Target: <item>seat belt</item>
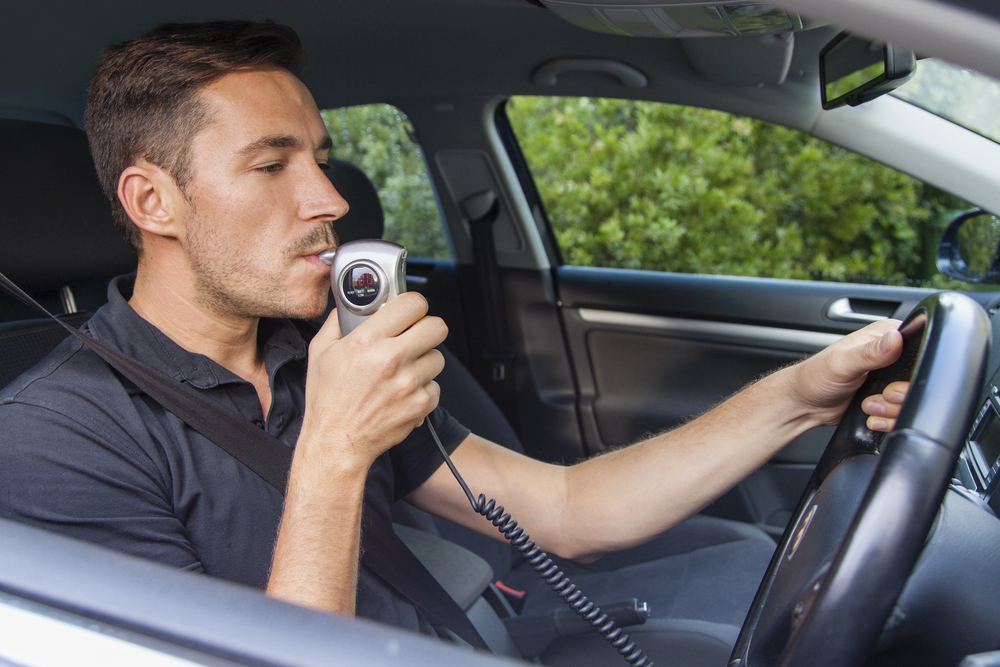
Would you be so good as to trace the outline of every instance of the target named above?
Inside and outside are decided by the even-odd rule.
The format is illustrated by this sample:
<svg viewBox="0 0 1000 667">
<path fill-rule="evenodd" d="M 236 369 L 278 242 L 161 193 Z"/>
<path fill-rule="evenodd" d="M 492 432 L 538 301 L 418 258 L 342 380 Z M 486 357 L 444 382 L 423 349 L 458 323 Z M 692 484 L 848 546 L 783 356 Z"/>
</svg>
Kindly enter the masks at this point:
<svg viewBox="0 0 1000 667">
<path fill-rule="evenodd" d="M 493 228 L 500 214 L 500 200 L 494 190 L 487 190 L 462 200 L 461 205 L 469 224 L 483 313 L 482 319 L 485 330 L 486 346 L 482 351 L 479 367 L 480 381 L 512 425 L 516 422 L 515 417 L 513 365 L 515 352 L 509 341 L 509 335 L 504 298 L 498 269 Z"/>
<path fill-rule="evenodd" d="M 26 305 L 40 311 L 58 323 L 165 408 L 240 462 L 284 495 L 293 455 L 293 450 L 231 410 L 206 397 L 195 389 L 85 334 L 55 317 L 0 272 L 0 287 Z M 366 508 L 362 515 L 362 563 L 394 590 L 429 616 L 475 648 L 490 650 L 465 613 L 395 533 L 388 521 Z"/>
</svg>

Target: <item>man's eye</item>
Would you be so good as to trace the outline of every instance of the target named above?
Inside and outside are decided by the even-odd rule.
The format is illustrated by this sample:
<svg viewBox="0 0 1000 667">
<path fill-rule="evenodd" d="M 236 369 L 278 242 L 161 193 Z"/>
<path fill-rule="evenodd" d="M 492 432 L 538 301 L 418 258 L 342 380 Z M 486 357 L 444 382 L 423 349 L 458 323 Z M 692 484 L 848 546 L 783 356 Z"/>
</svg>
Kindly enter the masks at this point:
<svg viewBox="0 0 1000 667">
<path fill-rule="evenodd" d="M 265 173 L 275 173 L 281 170 L 284 166 L 280 163 L 271 163 L 255 168 L 254 171 Z"/>
<path fill-rule="evenodd" d="M 317 163 L 317 164 L 321 170 L 325 171 L 325 172 L 330 170 L 331 166 L 328 163 L 322 162 Z"/>
</svg>

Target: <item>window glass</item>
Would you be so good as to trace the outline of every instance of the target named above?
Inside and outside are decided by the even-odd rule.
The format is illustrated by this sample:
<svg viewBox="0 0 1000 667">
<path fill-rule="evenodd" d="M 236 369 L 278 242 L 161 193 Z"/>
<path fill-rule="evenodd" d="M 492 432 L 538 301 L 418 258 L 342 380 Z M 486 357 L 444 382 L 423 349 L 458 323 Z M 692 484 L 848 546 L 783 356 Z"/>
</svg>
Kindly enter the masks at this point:
<svg viewBox="0 0 1000 667">
<path fill-rule="evenodd" d="M 980 134 L 996 142 L 1000 142 L 1000 114 L 996 113 L 1000 105 L 1000 81 L 971 69 L 952 64 L 934 57 L 918 61 L 914 77 L 891 94 Z"/>
<path fill-rule="evenodd" d="M 385 216 L 385 230 L 383 238 L 406 246 L 410 256 L 448 259 L 451 255 L 432 188 L 420 148 L 412 139 L 413 129 L 404 113 L 388 103 L 323 110 L 321 114 L 333 141 L 330 156 L 351 162 L 361 168 L 377 188 Z"/>
<path fill-rule="evenodd" d="M 969 289 L 973 286 L 946 278 L 936 270 L 936 249 L 941 233 L 953 216 L 971 204 L 895 170 L 792 129 L 717 111 L 650 102 L 588 98 L 514 97 L 507 104 L 507 112 L 538 187 L 567 264 L 696 273 Z"/>
</svg>

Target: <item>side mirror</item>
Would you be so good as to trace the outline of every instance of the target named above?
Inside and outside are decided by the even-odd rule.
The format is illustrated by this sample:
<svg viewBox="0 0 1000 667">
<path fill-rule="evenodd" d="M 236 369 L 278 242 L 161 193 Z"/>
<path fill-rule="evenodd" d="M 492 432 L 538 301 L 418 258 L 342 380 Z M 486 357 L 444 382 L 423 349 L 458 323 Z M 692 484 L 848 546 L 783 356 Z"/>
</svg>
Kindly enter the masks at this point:
<svg viewBox="0 0 1000 667">
<path fill-rule="evenodd" d="M 874 99 L 893 90 L 912 77 L 916 69 L 916 59 L 913 52 L 895 48 L 889 45 L 871 41 L 843 31 L 827 44 L 819 54 L 822 109 L 828 110 L 847 105 L 856 106 Z"/>
<path fill-rule="evenodd" d="M 943 234 L 938 248 L 937 265 L 939 270 L 947 276 L 972 283 L 1000 284 L 1000 218 L 981 209 L 974 209 L 961 214 L 953 220 Z"/>
</svg>

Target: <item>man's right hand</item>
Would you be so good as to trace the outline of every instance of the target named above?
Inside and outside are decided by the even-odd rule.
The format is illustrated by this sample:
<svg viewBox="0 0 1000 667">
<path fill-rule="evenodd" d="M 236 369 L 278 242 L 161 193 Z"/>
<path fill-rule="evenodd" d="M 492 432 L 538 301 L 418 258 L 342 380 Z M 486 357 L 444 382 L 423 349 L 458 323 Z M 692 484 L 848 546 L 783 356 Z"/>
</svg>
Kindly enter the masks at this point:
<svg viewBox="0 0 1000 667">
<path fill-rule="evenodd" d="M 440 390 L 434 379 L 444 368 L 444 358 L 435 348 L 444 341 L 448 331 L 443 319 L 427 316 L 428 305 L 422 294 L 406 293 L 393 299 L 348 335 L 342 338 L 335 310 L 310 344 L 305 413 L 298 446 L 308 446 L 310 460 L 318 453 L 323 466 L 360 466 L 365 472 L 378 456 L 405 438 L 437 406 Z M 332 455 L 337 461 L 327 460 Z"/>
<path fill-rule="evenodd" d="M 427 301 L 417 293 L 406 293 L 393 299 L 351 333 L 341 338 L 337 315 L 333 313 L 310 344 L 305 413 L 294 456 L 267 591 L 269 595 L 314 608 L 350 615 L 355 612 L 360 542 L 360 528 L 366 477 L 374 459 L 406 437 L 438 404 L 439 388 L 434 379 L 444 367 L 444 357 L 434 348 L 445 340 L 447 328 L 441 319 L 427 316 Z"/>
</svg>

